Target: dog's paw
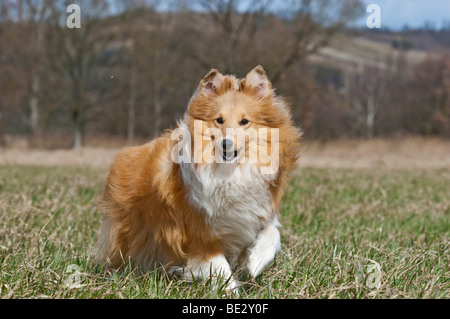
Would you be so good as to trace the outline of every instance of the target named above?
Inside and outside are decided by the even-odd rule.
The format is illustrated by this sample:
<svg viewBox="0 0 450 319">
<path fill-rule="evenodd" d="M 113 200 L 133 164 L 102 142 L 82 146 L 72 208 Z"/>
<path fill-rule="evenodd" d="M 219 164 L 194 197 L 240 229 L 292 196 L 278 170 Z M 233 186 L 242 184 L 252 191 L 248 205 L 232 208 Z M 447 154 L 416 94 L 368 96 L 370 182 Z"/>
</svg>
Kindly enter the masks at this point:
<svg viewBox="0 0 450 319">
<path fill-rule="evenodd" d="M 237 295 L 239 294 L 240 286 L 241 286 L 239 282 L 238 282 L 233 278 L 231 277 L 225 287 L 225 292 L 229 295 Z"/>
<path fill-rule="evenodd" d="M 249 257 L 247 265 L 247 270 L 250 275 L 254 278 L 261 274 L 263 270 L 264 270 L 271 264 L 272 260 L 272 259 L 266 260 L 269 259 L 265 256 L 260 256 L 254 253 L 249 256 Z"/>
<path fill-rule="evenodd" d="M 175 267 L 171 267 L 167 272 L 168 275 L 171 276 L 172 276 L 178 279 L 182 279 L 187 277 L 186 274 L 186 270 L 184 267 L 174 266 Z M 190 273 L 188 272 L 187 272 L 188 274 Z"/>
<path fill-rule="evenodd" d="M 201 282 L 208 278 L 211 282 L 213 289 L 218 290 L 221 285 L 224 289 L 223 291 L 228 295 L 234 295 L 239 294 L 239 287 L 242 285 L 238 282 L 231 276 L 228 278 L 224 278 L 220 276 L 214 275 L 212 277 L 206 278 L 202 276 L 193 276 L 193 272 L 189 269 L 184 267 L 175 266 L 170 268 L 167 272 L 168 275 L 173 277 L 177 279 L 184 280 L 191 283 L 197 281 Z"/>
<path fill-rule="evenodd" d="M 280 239 L 280 235 L 276 225 L 277 222 L 262 230 L 258 236 L 255 244 L 249 251 L 247 264 L 247 268 L 248 272 L 251 276 L 255 278 L 272 263 L 277 253 L 281 247 Z"/>
</svg>

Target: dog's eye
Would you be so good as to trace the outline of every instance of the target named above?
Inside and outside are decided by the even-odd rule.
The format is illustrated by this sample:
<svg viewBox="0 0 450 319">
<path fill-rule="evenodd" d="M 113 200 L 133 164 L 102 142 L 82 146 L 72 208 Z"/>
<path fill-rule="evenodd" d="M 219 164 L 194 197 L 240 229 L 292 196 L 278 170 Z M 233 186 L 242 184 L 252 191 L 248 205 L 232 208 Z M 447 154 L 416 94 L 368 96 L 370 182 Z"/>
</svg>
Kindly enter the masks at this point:
<svg viewBox="0 0 450 319">
<path fill-rule="evenodd" d="M 243 126 L 244 125 L 246 125 L 250 122 L 246 119 L 242 119 L 244 120 L 241 120 L 239 124 Z"/>
<path fill-rule="evenodd" d="M 224 122 L 223 118 L 221 117 L 217 119 L 216 118 L 216 122 L 219 124 L 223 124 Z"/>
</svg>

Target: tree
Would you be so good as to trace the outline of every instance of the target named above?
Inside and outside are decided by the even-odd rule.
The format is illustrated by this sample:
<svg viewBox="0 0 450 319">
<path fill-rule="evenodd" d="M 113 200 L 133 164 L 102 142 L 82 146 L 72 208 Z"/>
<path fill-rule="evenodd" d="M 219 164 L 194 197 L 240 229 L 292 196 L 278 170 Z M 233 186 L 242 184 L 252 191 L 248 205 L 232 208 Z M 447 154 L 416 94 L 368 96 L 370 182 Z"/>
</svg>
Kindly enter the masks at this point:
<svg viewBox="0 0 450 319">
<path fill-rule="evenodd" d="M 290 26 L 290 38 L 285 51 L 286 53 L 276 68 L 273 74 L 273 82 L 278 81 L 286 70 L 298 61 L 303 59 L 315 52 L 322 47 L 327 45 L 336 34 L 341 31 L 351 22 L 362 14 L 363 10 L 362 3 L 358 0 L 318 0 L 314 1 L 310 0 L 293 0 L 284 2 L 286 6 L 284 10 Z"/>
<path fill-rule="evenodd" d="M 78 148 L 82 146 L 84 133 L 89 117 L 89 111 L 98 103 L 99 96 L 97 90 L 105 75 L 98 72 L 105 49 L 111 39 L 110 34 L 102 28 L 102 20 L 109 12 L 109 4 L 107 0 L 81 1 L 82 23 L 82 28 L 67 28 L 65 22 L 66 14 L 66 1 L 56 1 L 52 3 L 51 8 L 52 17 L 51 24 L 46 35 L 48 43 L 48 60 L 53 70 L 60 77 L 62 86 L 66 94 L 60 97 L 68 107 L 73 127 L 73 147 Z"/>
<path fill-rule="evenodd" d="M 375 135 L 375 130 L 376 118 L 381 105 L 384 103 L 384 99 L 387 91 L 387 72 L 391 72 L 378 67 L 366 65 L 361 65 L 362 69 L 361 72 L 357 72 L 350 75 L 350 79 L 348 84 L 348 92 L 350 99 L 352 110 L 358 121 L 362 124 L 365 129 L 365 136 L 372 139 Z"/>
<path fill-rule="evenodd" d="M 3 27 L 2 37 L 4 52 L 2 61 L 4 65 L 3 72 L 4 77 L 9 79 L 14 83 L 5 83 L 5 85 L 16 87 L 25 100 L 25 112 L 24 121 L 27 125 L 28 129 L 29 143 L 31 147 L 39 146 L 41 135 L 43 132 L 43 119 L 47 110 L 45 108 L 44 95 L 42 92 L 43 82 L 45 82 L 45 65 L 43 59 L 46 46 L 44 42 L 44 36 L 48 14 L 48 5 L 49 1 L 26 0 L 22 0 L 15 3 L 5 1 L 1 6 Z"/>
<path fill-rule="evenodd" d="M 179 88 L 180 78 L 173 76 L 180 67 L 180 60 L 178 55 L 173 51 L 171 34 L 173 30 L 173 14 L 169 12 L 159 13 L 155 9 L 158 3 L 155 1 L 131 2 L 123 0 L 119 0 L 120 7 L 124 11 L 110 23 L 123 26 L 116 36 L 120 44 L 114 54 L 114 60 L 119 66 L 116 71 L 121 75 L 116 83 L 120 90 L 116 92 L 114 104 L 121 104 L 118 109 L 126 107 L 122 113 L 127 118 L 126 133 L 128 140 L 132 140 L 136 136 L 136 131 L 145 132 L 149 135 L 156 136 L 160 134 L 164 123 L 164 112 L 171 104 L 167 102 L 174 99 L 174 93 L 166 91 Z"/>
<path fill-rule="evenodd" d="M 223 72 L 230 73 L 244 74 L 256 64 L 263 64 L 270 74 L 273 82 L 277 83 L 288 69 L 297 62 L 315 52 L 321 47 L 329 43 L 330 39 L 350 22 L 363 12 L 361 2 L 357 0 L 346 0 L 342 1 L 332 0 L 295 0 L 279 2 L 265 1 L 206 0 L 183 2 L 187 8 L 201 7 L 209 16 L 208 21 L 203 21 L 202 14 L 197 14 L 195 23 L 187 24 L 185 20 L 181 23 L 192 26 L 187 33 L 192 37 L 180 39 L 180 43 L 184 43 L 186 47 L 183 51 L 191 58 L 199 63 L 205 69 L 213 65 L 220 67 Z M 200 36 L 210 45 L 197 47 L 198 43 Z"/>
<path fill-rule="evenodd" d="M 409 102 L 409 112 L 405 112 L 405 117 L 407 117 L 407 128 L 417 134 L 431 134 L 445 136 L 450 136 L 450 59 L 448 55 L 444 55 L 439 57 L 430 56 L 415 68 L 413 76 L 410 81 L 409 86 L 411 93 L 411 99 Z"/>
</svg>

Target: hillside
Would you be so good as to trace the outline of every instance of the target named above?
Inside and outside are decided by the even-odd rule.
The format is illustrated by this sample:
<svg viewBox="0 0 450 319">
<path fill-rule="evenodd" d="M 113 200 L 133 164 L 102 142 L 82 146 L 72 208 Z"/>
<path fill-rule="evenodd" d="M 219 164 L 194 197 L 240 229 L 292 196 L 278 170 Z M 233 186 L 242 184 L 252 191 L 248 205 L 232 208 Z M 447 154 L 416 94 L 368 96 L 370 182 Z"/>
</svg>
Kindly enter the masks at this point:
<svg viewBox="0 0 450 319">
<path fill-rule="evenodd" d="M 310 61 L 332 67 L 336 67 L 340 69 L 345 69 L 354 67 L 369 66 L 383 69 L 387 68 L 386 63 L 390 58 L 394 58 L 402 54 L 408 63 L 417 64 L 422 62 L 428 57 L 437 57 L 450 48 L 450 42 L 448 46 L 445 41 L 439 41 L 433 37 L 433 33 L 424 31 L 392 32 L 388 31 L 382 32 L 370 32 L 363 30 L 358 30 L 358 32 L 350 32 L 342 33 L 335 37 L 328 46 L 322 48 L 315 54 L 309 57 Z"/>
</svg>

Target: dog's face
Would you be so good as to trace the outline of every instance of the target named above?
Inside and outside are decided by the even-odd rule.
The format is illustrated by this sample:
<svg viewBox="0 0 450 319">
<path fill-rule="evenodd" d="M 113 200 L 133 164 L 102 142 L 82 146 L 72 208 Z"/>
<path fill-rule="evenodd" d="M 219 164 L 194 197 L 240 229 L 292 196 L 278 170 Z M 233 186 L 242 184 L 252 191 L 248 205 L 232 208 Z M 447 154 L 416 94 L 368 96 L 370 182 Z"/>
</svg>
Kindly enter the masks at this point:
<svg viewBox="0 0 450 319">
<path fill-rule="evenodd" d="M 202 125 L 201 130 L 194 131 L 195 137 L 202 133 L 202 151 L 207 150 L 208 144 L 212 145 L 211 152 L 204 152 L 204 156 L 214 156 L 215 160 L 232 163 L 249 157 L 248 151 L 251 145 L 256 145 L 257 141 L 257 129 L 261 127 L 257 117 L 252 110 L 255 110 L 258 106 L 257 102 L 249 96 L 233 90 L 230 90 L 221 95 L 211 99 L 211 105 L 208 112 L 201 112 L 205 115 L 192 117 L 194 119 L 202 121 Z M 195 111 L 195 107 L 191 110 Z"/>
<path fill-rule="evenodd" d="M 188 126 L 193 139 L 192 150 L 197 158 L 201 158 L 201 161 L 195 161 L 201 165 L 215 163 L 253 163 L 260 166 L 277 164 L 278 152 L 278 128 L 286 124 L 290 119 L 282 101 L 275 96 L 271 85 L 262 67 L 258 66 L 254 69 L 243 79 L 238 79 L 233 76 L 224 76 L 214 69 L 209 72 L 202 80 L 196 92 L 190 102 L 188 110 Z"/>
</svg>

